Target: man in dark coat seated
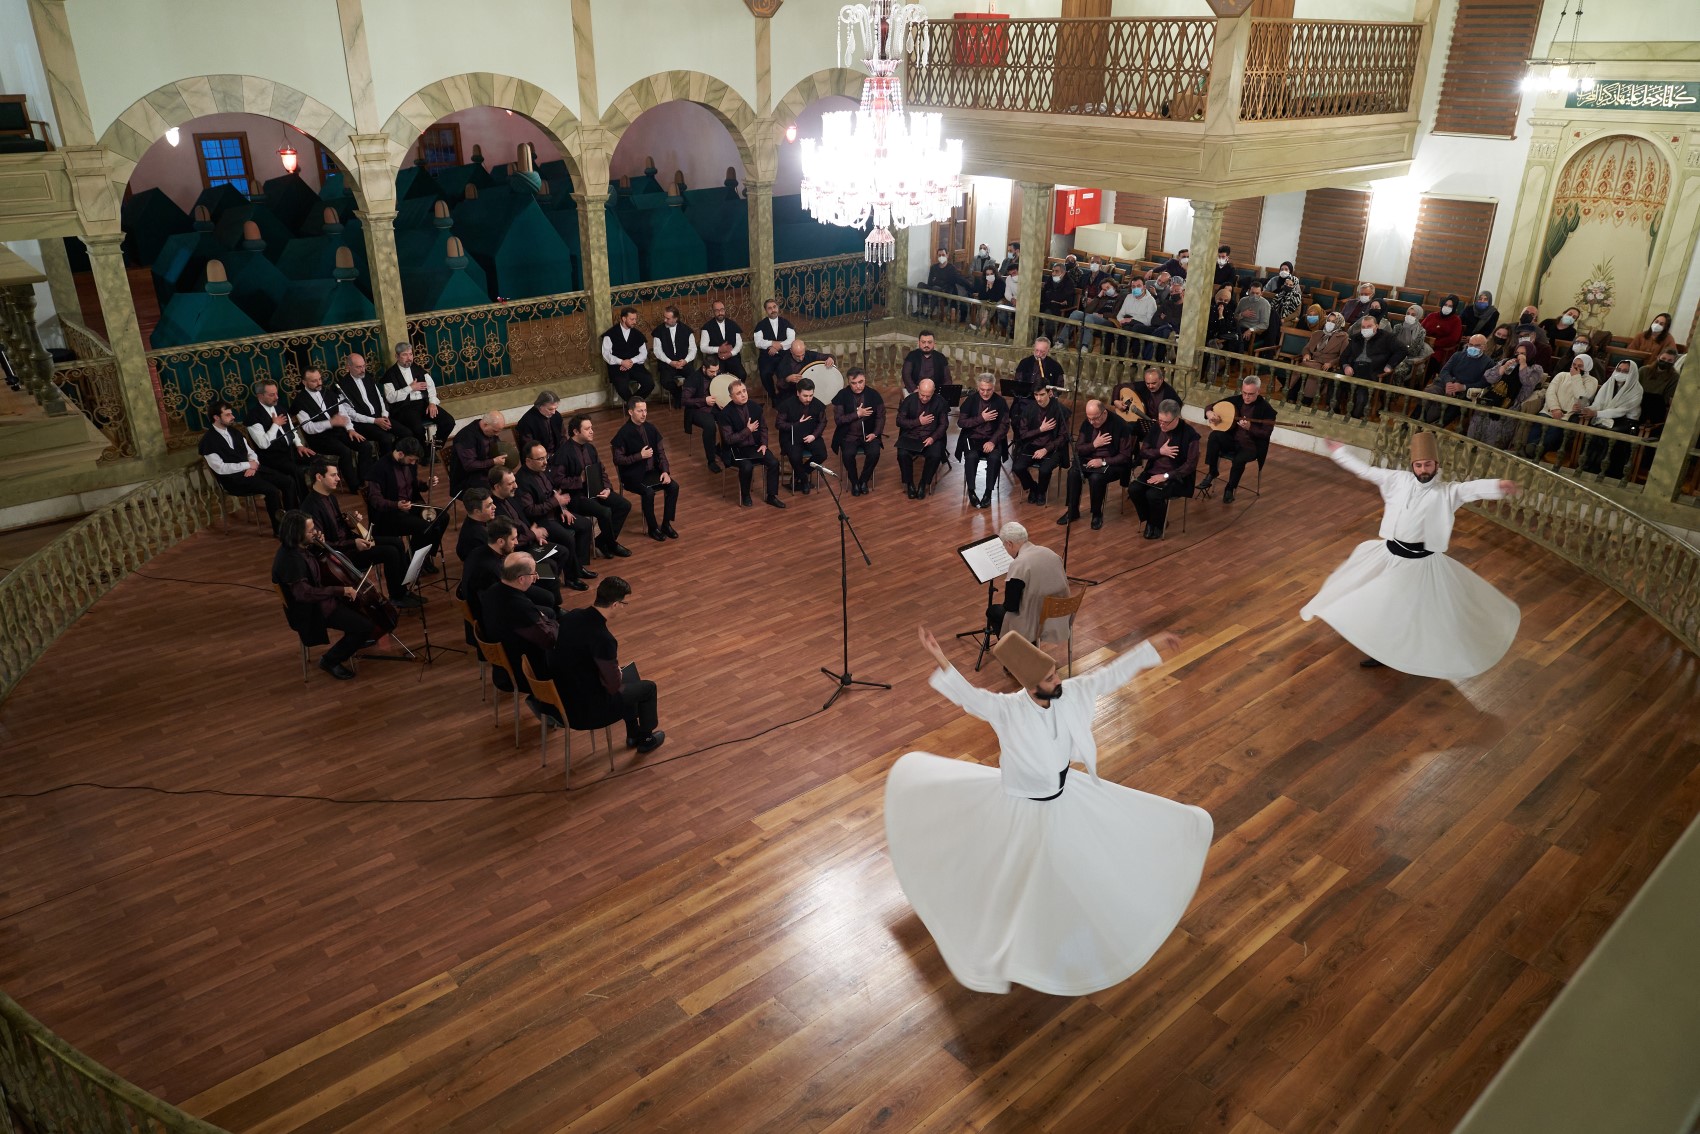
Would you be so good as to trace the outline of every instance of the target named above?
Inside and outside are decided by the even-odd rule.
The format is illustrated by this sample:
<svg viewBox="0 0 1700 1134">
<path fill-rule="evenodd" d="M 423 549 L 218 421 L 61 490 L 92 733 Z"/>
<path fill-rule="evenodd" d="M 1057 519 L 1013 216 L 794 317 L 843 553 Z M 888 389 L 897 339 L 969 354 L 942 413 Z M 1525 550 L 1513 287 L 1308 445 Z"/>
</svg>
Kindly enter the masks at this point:
<svg viewBox="0 0 1700 1134">
<path fill-rule="evenodd" d="M 1205 445 L 1206 476 L 1197 484 L 1197 492 L 1204 493 L 1215 482 L 1220 458 L 1227 457 L 1231 463 L 1229 479 L 1222 497 L 1223 503 L 1232 503 L 1245 466 L 1252 461 L 1262 462 L 1266 458 L 1277 414 L 1261 392 L 1261 379 L 1253 374 L 1242 379 L 1240 397 L 1232 403 L 1220 402 L 1206 408 L 1206 420 L 1212 427 Z M 1220 410 L 1231 407 L 1235 415 L 1231 427 L 1224 430 L 1215 427 L 1227 416 Z"/>
<path fill-rule="evenodd" d="M 1181 419 L 1181 406 L 1170 400 L 1160 406 L 1155 428 L 1148 431 L 1137 452 L 1146 464 L 1131 480 L 1129 494 L 1140 517 L 1145 522 L 1144 539 L 1159 539 L 1165 527 L 1168 499 L 1192 495 L 1199 445 L 1199 435 L 1193 427 Z"/>
<path fill-rule="evenodd" d="M 625 720 L 628 746 L 635 746 L 641 755 L 655 750 L 664 742 L 665 733 L 658 728 L 656 683 L 638 678 L 634 666 L 622 671 L 618 656 L 618 644 L 608 625 L 610 621 L 627 613 L 631 585 L 615 575 L 599 580 L 593 606 L 566 611 L 562 616 L 550 661 L 550 671 L 565 704 L 572 727 L 587 729 L 601 728 L 618 720 Z"/>
</svg>

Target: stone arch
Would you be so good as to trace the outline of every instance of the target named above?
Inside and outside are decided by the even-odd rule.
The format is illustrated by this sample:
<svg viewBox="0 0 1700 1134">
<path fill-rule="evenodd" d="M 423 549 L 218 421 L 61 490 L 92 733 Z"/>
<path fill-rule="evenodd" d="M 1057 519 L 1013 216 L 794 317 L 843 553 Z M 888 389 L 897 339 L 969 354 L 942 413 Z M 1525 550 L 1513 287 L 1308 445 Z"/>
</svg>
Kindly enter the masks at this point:
<svg viewBox="0 0 1700 1134">
<path fill-rule="evenodd" d="M 858 100 L 866 74 L 850 68 L 834 67 L 815 72 L 801 79 L 775 103 L 773 111 L 761 128 L 757 140 L 758 166 L 763 172 L 764 179 L 771 180 L 777 171 L 779 150 L 784 143 L 783 134 L 785 129 L 808 105 L 821 98 L 836 95 Z"/>
<path fill-rule="evenodd" d="M 427 85 L 403 101 L 384 124 L 383 133 L 387 136 L 392 174 L 399 170 L 406 154 L 425 129 L 449 114 L 482 106 L 513 111 L 528 118 L 557 143 L 575 180 L 575 187 L 582 190 L 583 150 L 580 121 L 558 98 L 534 84 L 515 77 L 486 71 L 449 76 Z"/>
<path fill-rule="evenodd" d="M 758 117 L 746 101 L 722 80 L 695 71 L 669 71 L 648 76 L 632 85 L 611 101 L 602 116 L 601 124 L 607 135 L 607 155 L 612 154 L 625 130 L 644 112 L 663 103 L 682 100 L 696 103 L 706 108 L 723 123 L 732 137 L 749 177 L 757 177 L 755 137 Z"/>
<path fill-rule="evenodd" d="M 329 106 L 290 86 L 257 76 L 222 74 L 192 76 L 161 86 L 130 105 L 103 133 L 99 144 L 112 154 L 111 178 L 120 197 L 142 155 L 171 127 L 185 125 L 198 118 L 215 113 L 246 113 L 269 117 L 299 130 L 332 152 L 347 172 L 347 182 L 363 208 L 365 196 L 352 141 L 353 127 Z"/>
</svg>

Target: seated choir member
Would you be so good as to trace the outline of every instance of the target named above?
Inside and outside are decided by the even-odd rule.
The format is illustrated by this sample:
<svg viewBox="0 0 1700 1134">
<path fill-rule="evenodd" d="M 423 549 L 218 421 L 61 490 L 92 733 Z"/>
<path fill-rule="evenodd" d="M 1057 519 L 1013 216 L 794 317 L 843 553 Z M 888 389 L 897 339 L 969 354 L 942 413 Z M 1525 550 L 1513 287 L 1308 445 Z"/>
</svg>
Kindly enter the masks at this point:
<svg viewBox="0 0 1700 1134">
<path fill-rule="evenodd" d="M 639 314 L 636 309 L 628 306 L 621 309 L 615 324 L 601 335 L 601 356 L 606 366 L 608 380 L 623 403 L 634 397 L 648 395 L 653 388 L 653 383 L 644 364 L 648 356 L 648 348 L 644 334 L 636 328 Z"/>
<path fill-rule="evenodd" d="M 551 545 L 546 531 L 541 526 L 529 524 L 519 506 L 516 474 L 509 470 L 500 470 L 492 480 L 491 494 L 496 518 L 503 518 L 514 524 L 516 535 L 516 550 L 532 555 L 537 562 L 539 573 L 538 585 L 550 592 L 556 606 L 560 603 L 562 585 L 579 590 L 588 589 L 579 579 L 594 577 L 594 572 L 579 572 L 572 548 Z"/>
<path fill-rule="evenodd" d="M 537 603 L 532 596 L 538 576 L 537 566 L 531 556 L 520 552 L 512 552 L 503 559 L 497 581 L 480 591 L 477 623 L 480 636 L 486 641 L 501 645 L 521 691 L 527 695 L 527 705 L 540 717 L 546 709 L 530 695 L 530 688 L 521 660 L 529 660 L 533 671 L 541 676 L 549 674 L 549 657 L 557 639 L 557 608 Z M 497 670 L 492 678 L 499 689 L 506 685 L 506 676 Z"/>
<path fill-rule="evenodd" d="M 278 530 L 279 546 L 272 568 L 272 582 L 284 588 L 289 626 L 310 641 L 335 629 L 343 636 L 324 653 L 318 662 L 319 668 L 341 681 L 356 677 L 343 663 L 359 649 L 376 643 L 379 628 L 350 605 L 356 594 L 355 588 L 338 585 L 323 564 L 324 548 L 317 529 L 309 515 L 292 509 L 281 516 Z"/>
<path fill-rule="evenodd" d="M 827 454 L 826 438 L 827 406 L 815 398 L 815 387 L 812 379 L 805 378 L 796 383 L 793 393 L 777 409 L 775 423 L 780 442 L 790 462 L 793 473 L 793 490 L 807 494 L 811 491 L 813 478 L 809 463 L 823 462 Z"/>
<path fill-rule="evenodd" d="M 931 379 L 922 379 L 914 392 L 907 395 L 900 404 L 897 414 L 898 436 L 896 457 L 902 481 L 910 499 L 922 499 L 927 495 L 945 453 L 949 410 L 944 398 L 938 395 Z M 922 461 L 922 476 L 917 484 L 914 473 L 914 464 L 917 457 Z"/>
<path fill-rule="evenodd" d="M 801 374 L 809 366 L 817 362 L 833 363 L 832 356 L 807 349 L 805 342 L 799 338 L 793 338 L 790 348 L 775 357 L 770 373 L 772 381 L 770 391 L 776 409 L 796 395 Z"/>
<path fill-rule="evenodd" d="M 383 573 L 389 598 L 398 608 L 414 608 L 423 604 L 418 596 L 406 593 L 404 580 L 409 558 L 405 541 L 398 537 L 373 534 L 368 538 L 361 537 L 348 523 L 334 494 L 341 488 L 339 468 L 328 458 L 320 456 L 314 462 L 311 469 L 312 483 L 301 510 L 314 520 L 316 529 L 329 547 L 345 556 L 360 568 L 380 567 Z"/>
<path fill-rule="evenodd" d="M 285 500 L 286 507 L 294 507 L 302 497 L 309 467 L 317 456 L 317 452 L 307 445 L 287 408 L 281 404 L 278 383 L 270 379 L 264 379 L 254 384 L 255 402 L 244 422 L 250 442 L 262 466 L 284 474 L 292 486 L 294 498 Z"/>
<path fill-rule="evenodd" d="M 963 469 L 971 508 L 989 508 L 996 490 L 1010 426 L 1010 411 L 1005 399 L 995 391 L 996 379 L 991 373 L 982 373 L 977 377 L 975 390 L 964 398 L 958 411 L 958 423 L 961 441 L 965 455 Z M 982 462 L 986 465 L 984 496 L 976 494 L 977 475 Z"/>
<path fill-rule="evenodd" d="M 302 374 L 301 386 L 291 403 L 291 410 L 309 447 L 321 455 L 329 456 L 341 466 L 346 483 L 356 483 L 369 464 L 370 444 L 355 428 L 350 416 L 351 411 L 338 386 L 325 384 L 320 368 L 310 366 Z"/>
<path fill-rule="evenodd" d="M 1013 425 L 1015 438 L 1012 473 L 1028 492 L 1028 503 L 1043 505 L 1047 503 L 1049 485 L 1054 471 L 1067 464 L 1071 436 L 1071 416 L 1068 407 L 1057 400 L 1049 385 L 1035 388 L 1032 398 L 1019 401 Z M 1038 476 L 1032 471 L 1036 466 Z"/>
<path fill-rule="evenodd" d="M 1225 431 L 1210 430 L 1205 447 L 1206 474 L 1196 487 L 1199 492 L 1209 488 L 1216 478 L 1220 459 L 1226 457 L 1231 463 L 1228 483 L 1222 497 L 1223 503 L 1232 503 L 1245 466 L 1249 462 L 1260 460 L 1266 455 L 1276 419 L 1276 411 L 1263 396 L 1261 379 L 1254 375 L 1242 379 L 1240 397 L 1234 406 L 1235 416 L 1233 427 Z M 1220 420 L 1214 406 L 1207 408 L 1206 419 L 1213 427 Z"/>
<path fill-rule="evenodd" d="M 1041 335 L 1034 340 L 1030 355 L 1022 359 L 1017 365 L 1014 376 L 1017 383 L 1027 383 L 1029 390 L 1035 390 L 1043 384 L 1061 388 L 1064 383 L 1064 371 L 1055 358 L 1050 357 L 1051 340 Z"/>
<path fill-rule="evenodd" d="M 1129 495 L 1141 519 L 1145 524 L 1144 539 L 1161 539 L 1165 525 L 1168 499 L 1192 495 L 1200 440 L 1195 428 L 1181 419 L 1181 405 L 1171 400 L 1160 405 L 1156 426 L 1148 431 L 1139 448 L 1139 454 L 1145 465 L 1133 478 L 1129 486 Z"/>
<path fill-rule="evenodd" d="M 764 318 L 757 323 L 752 335 L 752 341 L 757 350 L 758 375 L 771 400 L 777 402 L 773 373 L 781 354 L 790 350 L 796 337 L 795 328 L 780 315 L 777 301 L 770 298 L 764 301 Z"/>
<path fill-rule="evenodd" d="M 1057 524 L 1067 524 L 1080 519 L 1080 501 L 1083 485 L 1088 487 L 1092 530 L 1099 530 L 1103 524 L 1103 504 L 1109 484 L 1120 482 L 1132 462 L 1133 437 L 1131 427 L 1119 417 L 1109 413 L 1101 399 L 1091 399 L 1085 405 L 1085 418 L 1081 426 L 1069 470 L 1067 511 L 1057 519 Z"/>
<path fill-rule="evenodd" d="M 710 319 L 705 322 L 700 332 L 700 349 L 705 362 L 711 358 L 717 361 L 720 370 L 743 379 L 747 379 L 741 357 L 744 342 L 742 329 L 736 322 L 727 318 L 725 302 L 716 300 L 712 305 Z"/>
<path fill-rule="evenodd" d="M 833 446 L 839 453 L 853 495 L 867 494 L 882 449 L 885 409 L 881 395 L 869 385 L 865 369 L 853 366 L 846 374 L 846 385 L 831 402 L 835 424 Z"/>
<path fill-rule="evenodd" d="M 933 332 L 922 332 L 918 337 L 918 346 L 907 353 L 901 367 L 900 376 L 904 394 L 913 393 L 922 379 L 932 379 L 936 390 L 952 384 L 948 358 L 936 351 L 936 341 Z"/>
<path fill-rule="evenodd" d="M 300 498 L 301 487 L 289 476 L 260 462 L 243 431 L 235 426 L 235 415 L 229 404 L 221 401 L 210 406 L 211 424 L 201 440 L 198 451 L 208 465 L 220 487 L 230 496 L 263 496 L 274 534 L 278 531 L 281 515 Z"/>
<path fill-rule="evenodd" d="M 588 415 L 578 413 L 569 420 L 566 440 L 556 454 L 552 471 L 556 484 L 568 493 L 571 510 L 576 514 L 588 514 L 596 521 L 598 529 L 596 547 L 607 558 L 630 556 L 630 550 L 617 541 L 631 509 L 631 503 L 613 490 L 595 445 L 594 427 Z"/>
<path fill-rule="evenodd" d="M 464 510 L 464 518 L 457 534 L 455 550 L 456 556 L 463 564 L 471 550 L 482 545 L 486 540 L 485 525 L 496 516 L 497 510 L 493 495 L 487 488 L 469 488 L 462 493 L 460 500 Z"/>
<path fill-rule="evenodd" d="M 507 457 L 499 451 L 499 437 L 506 424 L 503 414 L 493 410 L 481 415 L 477 422 L 463 428 L 455 435 L 452 445 L 453 460 L 449 464 L 451 493 L 458 493 L 469 487 L 488 488 L 491 470 L 506 466 Z"/>
<path fill-rule="evenodd" d="M 410 436 L 419 442 L 422 455 L 427 447 L 427 425 L 431 426 L 436 446 L 444 443 L 454 434 L 455 418 L 439 402 L 435 380 L 429 372 L 428 362 L 415 363 L 415 355 L 410 343 L 395 343 L 395 362 L 385 372 L 382 379 L 382 392 L 390 410 L 391 420 L 397 437 Z"/>
<path fill-rule="evenodd" d="M 720 408 L 711 391 L 712 382 L 720 373 L 720 360 L 712 354 L 703 359 L 700 366 L 686 377 L 681 394 L 685 426 L 687 434 L 694 427 L 701 432 L 703 449 L 709 472 L 716 473 L 721 471 L 717 412 Z"/>
<path fill-rule="evenodd" d="M 673 522 L 676 515 L 679 487 L 672 477 L 663 439 L 658 429 L 648 421 L 648 401 L 639 397 L 628 405 L 626 422 L 616 433 L 611 444 L 611 451 L 622 488 L 639 495 L 649 537 L 658 542 L 678 537 Z M 664 497 L 663 515 L 658 523 L 654 500 L 658 493 Z"/>
<path fill-rule="evenodd" d="M 420 512 L 425 503 L 427 489 L 436 485 L 437 477 L 433 475 L 423 484 L 417 470 L 424 449 L 414 437 L 404 435 L 399 437 L 393 450 L 373 463 L 362 488 L 372 529 L 380 535 L 407 537 L 411 553 L 417 554 L 430 525 Z M 438 568 L 427 560 L 422 573 L 433 574 Z"/>
<path fill-rule="evenodd" d="M 347 373 L 338 385 L 355 427 L 366 440 L 371 460 L 393 448 L 397 434 L 379 381 L 368 373 L 364 355 L 356 353 L 348 356 L 345 365 Z M 365 469 L 361 468 L 360 475 L 364 476 Z"/>
<path fill-rule="evenodd" d="M 683 379 L 690 373 L 697 356 L 696 340 L 690 327 L 682 322 L 677 306 L 669 305 L 663 310 L 663 322 L 655 327 L 652 333 L 652 345 L 658 385 L 677 408 L 680 404 Z"/>
<path fill-rule="evenodd" d="M 483 525 L 484 542 L 469 550 L 455 594 L 467 602 L 476 622 L 480 621 L 482 597 L 492 585 L 500 581 L 502 565 L 508 556 L 516 552 L 518 527 L 504 517 L 496 517 Z M 525 592 L 534 604 L 551 609 L 559 607 L 560 595 L 541 584 L 527 587 Z"/>
<path fill-rule="evenodd" d="M 622 719 L 626 725 L 626 743 L 644 755 L 662 746 L 666 734 L 658 728 L 657 690 L 655 683 L 624 672 L 619 662 L 618 643 L 609 628 L 609 621 L 625 617 L 629 609 L 630 584 L 612 575 L 599 581 L 593 605 L 563 612 L 548 671 L 558 687 L 572 723 L 579 728 L 599 728 Z"/>
<path fill-rule="evenodd" d="M 1060 556 L 1050 548 L 1031 542 L 1025 525 L 1012 521 L 1002 525 L 999 536 L 1010 559 L 1002 600 L 988 608 L 988 622 L 995 639 L 1003 633 L 1016 633 L 1034 643 L 1067 641 L 1072 630 L 1068 618 L 1053 618 L 1040 625 L 1044 600 L 1049 597 L 1068 597 L 1070 593 L 1066 570 Z"/>
<path fill-rule="evenodd" d="M 778 496 L 780 480 L 779 459 L 769 448 L 762 406 L 750 400 L 748 386 L 737 380 L 730 388 L 731 405 L 720 408 L 718 418 L 724 441 L 736 466 L 739 482 L 742 507 L 752 507 L 751 488 L 755 465 L 760 464 L 765 467 L 766 489 L 764 500 L 768 505 L 782 509 L 787 506 Z"/>
<path fill-rule="evenodd" d="M 588 588 L 580 581 L 596 577 L 588 567 L 593 554 L 594 521 L 587 512 L 573 512 L 569 506 L 570 495 L 556 485 L 547 465 L 548 458 L 540 441 L 527 442 L 519 473 L 514 474 L 514 492 L 505 510 L 499 501 L 497 509 L 532 534 L 541 531 L 541 540 L 558 549 L 558 572 L 563 584 L 570 589 L 582 591 Z M 521 550 L 536 552 L 522 541 Z"/>
<path fill-rule="evenodd" d="M 514 428 L 522 459 L 528 443 L 533 442 L 543 443 L 547 456 L 552 457 L 565 440 L 565 420 L 559 412 L 559 397 L 551 391 L 545 390 L 537 394 L 532 408 L 523 413 Z"/>
</svg>

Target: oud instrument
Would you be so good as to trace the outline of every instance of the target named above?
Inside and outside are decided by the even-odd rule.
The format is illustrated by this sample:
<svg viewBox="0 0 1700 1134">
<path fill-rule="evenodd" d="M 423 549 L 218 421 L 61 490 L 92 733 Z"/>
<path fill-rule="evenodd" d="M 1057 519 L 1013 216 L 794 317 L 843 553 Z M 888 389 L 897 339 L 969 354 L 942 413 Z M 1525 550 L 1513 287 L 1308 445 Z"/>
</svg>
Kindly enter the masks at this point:
<svg viewBox="0 0 1700 1134">
<path fill-rule="evenodd" d="M 1206 417 L 1206 423 L 1213 432 L 1225 432 L 1235 425 L 1237 413 L 1235 403 L 1231 400 L 1223 400 L 1209 406 L 1207 413 L 1215 416 L 1216 420 L 1212 422 Z M 1286 428 L 1307 429 L 1314 428 L 1311 422 L 1282 422 L 1281 425 Z"/>
</svg>

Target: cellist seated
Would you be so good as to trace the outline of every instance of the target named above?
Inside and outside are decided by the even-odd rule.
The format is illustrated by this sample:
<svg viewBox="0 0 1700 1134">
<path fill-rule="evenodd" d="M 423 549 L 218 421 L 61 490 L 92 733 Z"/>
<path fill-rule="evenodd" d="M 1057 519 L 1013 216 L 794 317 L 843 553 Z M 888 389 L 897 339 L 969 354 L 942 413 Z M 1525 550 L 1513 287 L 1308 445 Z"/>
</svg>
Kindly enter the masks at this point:
<svg viewBox="0 0 1700 1134">
<path fill-rule="evenodd" d="M 290 510 L 280 519 L 279 534 L 280 546 L 273 563 L 272 580 L 284 594 L 288 622 L 307 646 L 328 642 L 328 629 L 341 630 L 342 636 L 317 662 L 320 668 L 339 680 L 352 679 L 356 674 L 343 663 L 359 649 L 376 643 L 380 631 L 376 624 L 352 607 L 357 593 L 354 585 L 338 585 L 326 563 L 328 552 L 312 519 L 305 512 Z"/>
</svg>

